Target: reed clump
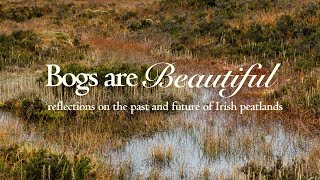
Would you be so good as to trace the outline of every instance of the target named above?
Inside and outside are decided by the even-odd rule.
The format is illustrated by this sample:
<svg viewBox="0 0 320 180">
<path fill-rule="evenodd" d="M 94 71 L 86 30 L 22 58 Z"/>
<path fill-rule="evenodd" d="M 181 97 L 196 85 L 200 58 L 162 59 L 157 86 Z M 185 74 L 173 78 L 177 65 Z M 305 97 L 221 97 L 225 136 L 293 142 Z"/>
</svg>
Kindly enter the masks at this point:
<svg viewBox="0 0 320 180">
<path fill-rule="evenodd" d="M 224 138 L 213 133 L 207 133 L 202 136 L 202 146 L 201 146 L 204 152 L 210 157 L 214 159 L 216 159 L 220 157 L 222 155 L 230 155 L 232 152 L 231 145 L 228 139 Z"/>
<path fill-rule="evenodd" d="M 279 158 L 277 159 L 276 159 L 273 166 L 269 167 L 264 166 L 259 164 L 256 164 L 252 162 L 247 163 L 244 167 L 241 168 L 241 171 L 245 174 L 247 179 L 259 179 L 263 178 L 268 179 L 311 179 L 315 178 L 315 179 L 319 176 L 315 173 L 310 173 L 310 168 L 305 160 L 295 160 L 289 165 L 285 165 L 282 160 L 283 159 Z"/>
<path fill-rule="evenodd" d="M 173 150 L 171 146 L 166 147 L 160 146 L 156 146 L 151 149 L 150 156 L 151 162 L 153 162 L 155 164 L 160 166 L 169 165 L 170 163 L 173 159 Z"/>
</svg>

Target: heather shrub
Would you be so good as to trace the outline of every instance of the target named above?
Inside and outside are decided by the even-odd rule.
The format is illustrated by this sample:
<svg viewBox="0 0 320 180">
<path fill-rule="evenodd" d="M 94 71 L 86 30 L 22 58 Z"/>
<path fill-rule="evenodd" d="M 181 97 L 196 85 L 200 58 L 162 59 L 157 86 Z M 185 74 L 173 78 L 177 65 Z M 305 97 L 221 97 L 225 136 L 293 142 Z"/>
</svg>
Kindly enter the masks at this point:
<svg viewBox="0 0 320 180">
<path fill-rule="evenodd" d="M 13 177 L 19 177 L 23 179 L 30 179 L 34 180 L 41 179 L 80 179 L 95 179 L 96 176 L 93 170 L 94 167 L 91 163 L 91 159 L 86 157 L 80 157 L 76 156 L 71 160 L 64 154 L 58 154 L 52 153 L 44 149 L 37 150 L 33 149 L 27 153 L 24 149 L 17 145 L 12 145 L 10 146 L 2 146 L 0 149 L 0 177 L 4 177 L 8 178 Z"/>
</svg>

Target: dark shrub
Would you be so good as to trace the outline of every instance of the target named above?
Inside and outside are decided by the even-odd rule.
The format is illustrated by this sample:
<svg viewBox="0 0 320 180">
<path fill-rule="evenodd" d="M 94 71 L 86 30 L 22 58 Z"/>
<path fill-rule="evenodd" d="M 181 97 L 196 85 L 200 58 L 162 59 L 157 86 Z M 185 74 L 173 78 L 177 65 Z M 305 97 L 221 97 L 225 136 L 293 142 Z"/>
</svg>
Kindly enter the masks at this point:
<svg viewBox="0 0 320 180">
<path fill-rule="evenodd" d="M 215 6 L 216 4 L 216 0 L 203 0 L 204 3 L 209 6 Z"/>
<path fill-rule="evenodd" d="M 295 23 L 292 17 L 288 15 L 283 15 L 281 16 L 279 17 L 281 18 L 278 18 L 276 23 L 277 29 L 281 33 L 282 37 L 287 37 L 290 33 L 294 31 L 294 23 Z"/>
<path fill-rule="evenodd" d="M 260 42 L 264 41 L 264 36 L 263 32 L 262 25 L 258 24 L 251 24 L 248 29 L 247 33 L 246 34 L 249 39 L 255 42 Z"/>
<path fill-rule="evenodd" d="M 44 16 L 44 14 L 49 13 L 52 11 L 51 8 L 47 7 L 40 7 L 34 6 L 32 7 L 20 7 L 8 10 L 10 11 L 8 12 L 7 13 L 7 18 L 13 20 L 17 22 L 21 22 L 34 18 L 38 18 Z"/>
<path fill-rule="evenodd" d="M 41 100 L 37 98 L 20 98 L 23 100 L 12 99 L 14 100 L 7 101 L 2 105 L 0 107 L 2 109 L 14 111 L 24 120 L 35 123 L 45 120 L 58 120 L 62 119 L 66 116 L 64 112 L 52 111 L 47 110 L 47 107 L 45 103 Z"/>
<path fill-rule="evenodd" d="M 25 165 L 26 177 L 28 179 L 33 179 L 35 180 L 43 178 L 48 179 L 74 179 L 72 178 L 79 179 L 84 179 L 88 174 L 89 176 L 92 169 L 92 166 L 90 165 L 91 161 L 89 158 L 80 158 L 79 160 L 75 157 L 74 162 L 70 162 L 64 154 L 60 155 L 49 153 L 45 150 L 41 150 L 36 152 Z M 94 177 L 94 173 L 90 176 Z"/>
<path fill-rule="evenodd" d="M 152 24 L 152 20 L 148 19 L 144 19 L 139 22 L 131 24 L 128 28 L 133 31 L 135 31 L 150 27 Z"/>
<path fill-rule="evenodd" d="M 29 65 L 37 61 L 38 61 L 37 54 L 37 48 L 36 48 L 40 41 L 36 34 L 32 31 L 27 31 L 15 30 L 17 31 L 13 31 L 10 35 L 4 34 L 0 34 L 0 69 L 1 69 L 7 66 L 14 65 L 21 66 L 19 67 L 24 67 Z"/>
<path fill-rule="evenodd" d="M 126 21 L 134 17 L 136 17 L 137 13 L 130 11 L 128 11 L 123 14 L 118 16 L 120 17 L 116 18 L 121 21 Z"/>
<path fill-rule="evenodd" d="M 312 59 L 300 59 L 302 60 L 298 60 L 295 65 L 294 68 L 295 71 L 306 71 L 310 70 L 317 65 L 316 64 Z"/>
<path fill-rule="evenodd" d="M 178 52 L 180 52 L 186 50 L 186 46 L 184 44 L 180 43 L 175 43 L 171 44 L 171 47 L 170 48 L 173 53 Z"/>
<path fill-rule="evenodd" d="M 18 31 L 13 31 L 11 35 L 16 41 L 16 42 L 20 47 L 28 49 L 29 51 L 33 51 L 33 53 L 36 49 L 36 46 L 40 41 L 36 34 L 32 31 L 28 30 L 27 31 L 17 30 Z"/>
<path fill-rule="evenodd" d="M 71 162 L 66 155 L 62 154 L 57 154 L 51 153 L 43 149 L 37 150 L 32 150 L 35 151 L 31 154 L 21 150 L 19 146 L 15 145 L 14 146 L 4 147 L 0 148 L 0 167 L 2 163 L 5 168 L 2 173 L 6 175 L 6 177 L 18 177 L 24 179 L 36 180 L 41 179 L 59 179 L 63 180 L 76 179 L 82 180 L 83 179 L 95 179 L 96 177 L 95 172 L 92 172 L 93 168 L 91 164 L 91 159 L 84 157 L 78 158 L 80 157 L 75 156 Z"/>
<path fill-rule="evenodd" d="M 21 101 L 21 107 L 20 105 L 19 115 L 23 118 L 28 121 L 35 121 L 41 118 L 39 113 L 45 110 L 45 105 L 40 99 L 28 100 L 30 99 L 25 99 Z"/>
</svg>

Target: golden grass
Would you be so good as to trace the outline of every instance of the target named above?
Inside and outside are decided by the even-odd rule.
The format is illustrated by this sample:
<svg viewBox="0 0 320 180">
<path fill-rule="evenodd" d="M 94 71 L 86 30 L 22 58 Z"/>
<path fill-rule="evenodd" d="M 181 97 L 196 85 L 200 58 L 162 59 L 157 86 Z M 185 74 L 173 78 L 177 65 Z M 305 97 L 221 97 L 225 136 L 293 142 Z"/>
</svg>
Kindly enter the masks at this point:
<svg viewBox="0 0 320 180">
<path fill-rule="evenodd" d="M 202 173 L 202 178 L 205 180 L 210 180 L 211 178 L 211 174 L 210 170 L 206 167 L 206 169 L 205 167 Z"/>
<path fill-rule="evenodd" d="M 158 180 L 162 179 L 162 177 L 159 170 L 157 169 L 153 169 L 150 174 L 148 178 L 148 179 L 153 180 Z"/>
<path fill-rule="evenodd" d="M 150 156 L 151 161 L 157 165 L 159 165 L 161 166 L 169 164 L 173 159 L 173 148 L 170 146 L 166 147 L 160 146 L 156 146 L 151 149 Z"/>
<path fill-rule="evenodd" d="M 245 133 L 241 139 L 243 141 L 239 143 L 241 143 L 241 147 L 242 147 L 246 154 L 249 154 L 251 150 L 253 147 L 253 142 L 252 138 L 254 137 L 252 137 L 247 133 Z"/>
</svg>

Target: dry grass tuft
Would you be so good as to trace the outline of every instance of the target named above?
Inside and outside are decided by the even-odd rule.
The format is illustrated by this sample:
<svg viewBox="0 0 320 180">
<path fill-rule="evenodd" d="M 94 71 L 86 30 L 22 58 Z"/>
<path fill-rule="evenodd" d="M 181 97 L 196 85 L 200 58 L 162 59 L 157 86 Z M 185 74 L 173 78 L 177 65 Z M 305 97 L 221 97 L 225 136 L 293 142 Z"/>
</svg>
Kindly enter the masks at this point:
<svg viewBox="0 0 320 180">
<path fill-rule="evenodd" d="M 170 146 L 166 147 L 160 146 L 156 146 L 151 149 L 151 153 L 150 157 L 151 161 L 157 165 L 159 165 L 161 166 L 170 164 L 173 158 L 173 148 Z"/>
</svg>

